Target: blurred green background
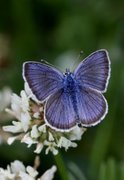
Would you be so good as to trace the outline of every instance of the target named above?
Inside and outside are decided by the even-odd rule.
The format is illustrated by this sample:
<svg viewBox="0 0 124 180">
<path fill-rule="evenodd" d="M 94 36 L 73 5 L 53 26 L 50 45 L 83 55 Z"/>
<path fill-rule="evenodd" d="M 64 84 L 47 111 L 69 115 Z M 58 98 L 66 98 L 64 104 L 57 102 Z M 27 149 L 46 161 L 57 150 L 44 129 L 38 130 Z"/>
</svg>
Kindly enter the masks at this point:
<svg viewBox="0 0 124 180">
<path fill-rule="evenodd" d="M 124 1 L 122 0 L 67 0 L 0 0 L 0 86 L 1 90 L 5 86 L 9 86 L 14 92 L 19 94 L 23 88 L 22 69 L 22 62 L 29 60 L 37 60 L 44 59 L 62 69 L 65 66 L 71 67 L 76 63 L 77 65 L 77 60 L 70 61 L 71 57 L 78 56 L 78 55 L 82 49 L 84 53 L 82 59 L 94 51 L 100 49 L 107 49 L 110 56 L 112 69 L 110 81 L 107 92 L 105 95 L 108 101 L 109 107 L 109 112 L 102 123 L 95 127 L 89 128 L 83 136 L 76 149 L 70 149 L 66 152 L 62 151 L 61 153 L 66 169 L 70 170 L 76 179 L 89 180 L 124 180 Z M 33 164 L 34 155 L 32 149 L 27 149 L 27 147 L 19 143 L 15 143 L 11 146 L 0 144 L 0 167 L 3 166 L 16 159 L 22 160 L 26 164 Z M 43 151 L 40 155 L 41 157 L 41 171 L 43 171 L 55 163 L 53 155 L 45 156 Z M 56 175 L 56 179 L 60 179 L 62 178 L 58 171 Z M 60 164 L 62 163 L 60 159 Z"/>
</svg>

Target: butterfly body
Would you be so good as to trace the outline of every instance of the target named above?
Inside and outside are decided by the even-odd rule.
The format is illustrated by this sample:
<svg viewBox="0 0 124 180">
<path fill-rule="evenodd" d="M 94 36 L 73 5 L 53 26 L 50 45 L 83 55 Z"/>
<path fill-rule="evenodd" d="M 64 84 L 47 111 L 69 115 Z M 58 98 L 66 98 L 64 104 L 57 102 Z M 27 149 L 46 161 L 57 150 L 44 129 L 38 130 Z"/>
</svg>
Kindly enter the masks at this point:
<svg viewBox="0 0 124 180">
<path fill-rule="evenodd" d="M 77 105 L 77 94 L 80 93 L 79 88 L 79 83 L 76 82 L 78 81 L 76 81 L 73 73 L 69 71 L 66 73 L 65 72 L 64 81 L 63 92 L 67 95 L 65 96 L 69 96 L 71 100 L 73 107 L 73 108 L 75 112 L 75 120 L 78 122 L 76 123 L 80 123 L 79 120 L 78 110 Z"/>
<path fill-rule="evenodd" d="M 75 70 L 71 72 L 67 69 L 64 75 L 62 72 L 50 65 L 37 62 L 28 62 L 24 63 L 23 68 L 23 75 L 24 79 L 28 84 L 33 94 L 39 102 L 45 102 L 45 107 L 44 118 L 47 124 L 53 128 L 58 130 L 58 129 L 63 131 L 68 130 L 72 128 L 77 124 L 81 124 L 86 127 L 92 126 L 97 124 L 104 118 L 108 111 L 108 107 L 107 102 L 102 93 L 106 91 L 110 74 L 110 61 L 106 50 L 98 50 L 90 55 L 81 62 L 79 64 Z"/>
</svg>

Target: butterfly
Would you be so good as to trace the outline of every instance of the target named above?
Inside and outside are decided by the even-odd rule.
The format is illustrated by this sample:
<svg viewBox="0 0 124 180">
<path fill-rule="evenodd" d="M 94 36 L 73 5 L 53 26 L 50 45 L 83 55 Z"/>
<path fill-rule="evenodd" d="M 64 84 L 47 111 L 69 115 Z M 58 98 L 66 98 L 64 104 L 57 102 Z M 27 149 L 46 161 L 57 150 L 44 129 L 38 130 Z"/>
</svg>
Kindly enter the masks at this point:
<svg viewBox="0 0 124 180">
<path fill-rule="evenodd" d="M 106 100 L 102 93 L 106 92 L 110 75 L 110 62 L 107 50 L 103 49 L 96 51 L 91 54 L 82 61 L 79 64 L 76 69 L 72 73 L 68 68 L 64 74 L 59 70 L 52 66 L 52 65 L 40 62 L 35 62 L 31 61 L 23 63 L 23 79 L 27 82 L 29 87 L 34 95 L 38 101 L 45 103 L 44 110 L 44 117 L 46 124 L 54 129 L 59 130 L 69 130 L 74 127 L 78 124 L 87 127 L 93 126 L 97 124 L 104 118 L 108 111 L 108 105 Z"/>
</svg>

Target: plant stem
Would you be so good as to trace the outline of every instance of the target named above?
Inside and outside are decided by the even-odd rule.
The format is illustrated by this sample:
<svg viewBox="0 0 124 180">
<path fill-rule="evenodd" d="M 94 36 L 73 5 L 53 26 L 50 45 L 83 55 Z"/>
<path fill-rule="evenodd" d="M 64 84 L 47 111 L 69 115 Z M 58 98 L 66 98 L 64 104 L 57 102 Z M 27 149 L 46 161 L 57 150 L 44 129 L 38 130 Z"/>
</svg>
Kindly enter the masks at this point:
<svg viewBox="0 0 124 180">
<path fill-rule="evenodd" d="M 59 154 L 55 156 L 54 157 L 54 158 L 56 162 L 56 164 L 58 168 L 60 176 L 62 180 L 69 180 L 68 176 L 68 172 L 65 164 L 62 157 L 61 153 L 59 151 Z"/>
</svg>

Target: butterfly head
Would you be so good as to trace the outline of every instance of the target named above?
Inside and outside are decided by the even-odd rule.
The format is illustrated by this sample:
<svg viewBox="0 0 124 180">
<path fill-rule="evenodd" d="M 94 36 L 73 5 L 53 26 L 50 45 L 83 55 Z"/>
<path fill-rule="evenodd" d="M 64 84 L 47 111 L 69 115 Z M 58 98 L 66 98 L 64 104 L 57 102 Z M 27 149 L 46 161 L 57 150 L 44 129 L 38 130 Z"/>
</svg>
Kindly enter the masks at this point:
<svg viewBox="0 0 124 180">
<path fill-rule="evenodd" d="M 66 76 L 70 74 L 71 74 L 70 69 L 67 69 L 66 67 L 66 72 L 63 74 Z"/>
<path fill-rule="evenodd" d="M 72 72 L 71 73 L 69 69 L 66 69 L 66 70 L 65 74 L 64 72 L 65 82 L 69 83 L 73 83 L 71 82 L 74 81 L 74 74 Z"/>
</svg>

